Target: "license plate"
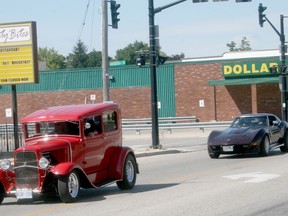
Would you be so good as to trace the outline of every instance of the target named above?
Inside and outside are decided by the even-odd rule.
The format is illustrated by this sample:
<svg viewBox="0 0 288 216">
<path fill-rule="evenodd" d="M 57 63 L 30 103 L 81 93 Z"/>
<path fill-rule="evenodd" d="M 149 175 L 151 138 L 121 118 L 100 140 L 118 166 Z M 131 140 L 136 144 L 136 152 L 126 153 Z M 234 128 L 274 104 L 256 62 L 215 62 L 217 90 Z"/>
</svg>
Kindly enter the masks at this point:
<svg viewBox="0 0 288 216">
<path fill-rule="evenodd" d="M 233 152 L 234 148 L 234 146 L 224 146 L 222 147 L 224 152 Z"/>
<path fill-rule="evenodd" d="M 17 189 L 16 191 L 16 195 L 17 199 L 31 199 L 32 197 L 32 190 L 30 189 Z"/>
</svg>

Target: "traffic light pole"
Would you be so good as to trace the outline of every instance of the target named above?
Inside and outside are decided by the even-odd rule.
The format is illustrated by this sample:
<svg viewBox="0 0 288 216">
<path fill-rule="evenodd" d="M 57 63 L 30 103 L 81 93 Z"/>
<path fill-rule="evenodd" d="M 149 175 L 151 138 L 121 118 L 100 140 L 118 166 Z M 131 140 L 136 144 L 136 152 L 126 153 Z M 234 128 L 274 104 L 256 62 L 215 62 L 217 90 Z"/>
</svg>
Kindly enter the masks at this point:
<svg viewBox="0 0 288 216">
<path fill-rule="evenodd" d="M 182 2 L 186 1 L 188 0 L 180 0 L 162 7 L 157 7 L 159 8 L 154 9 L 154 0 L 149 0 L 149 7 L 148 5 L 149 13 L 149 43 L 150 48 L 149 52 L 150 62 L 150 68 L 151 90 L 151 100 L 152 130 L 152 146 L 155 150 L 156 149 L 160 148 L 159 141 L 159 133 L 158 112 L 158 102 L 157 85 L 157 81 L 156 66 L 157 68 L 156 59 L 156 55 L 155 24 L 155 14 L 169 7 L 173 6 Z"/>
<path fill-rule="evenodd" d="M 287 71 L 286 61 L 286 57 L 287 47 L 285 44 L 284 24 L 284 17 L 282 14 L 280 17 L 280 23 L 281 33 L 280 31 L 281 51 L 281 73 L 280 77 L 282 84 L 282 92 L 281 96 L 282 108 L 282 119 L 285 121 L 287 121 L 287 81 L 287 76 L 286 69 Z"/>
<path fill-rule="evenodd" d="M 288 99 L 287 94 L 287 74 L 286 57 L 287 47 L 285 44 L 284 22 L 284 18 L 288 18 L 280 14 L 280 33 L 265 15 L 265 19 L 270 25 L 278 35 L 280 39 L 281 44 L 280 49 L 281 54 L 280 58 L 281 62 L 281 66 L 279 67 L 280 73 L 279 79 L 279 83 L 281 87 L 281 114 L 282 120 L 287 121 L 288 114 L 287 99 Z"/>
<path fill-rule="evenodd" d="M 157 105 L 158 101 L 157 96 L 158 98 L 157 91 L 157 87 L 156 66 L 156 50 L 155 31 L 155 27 L 154 18 L 155 14 L 154 9 L 154 4 L 153 0 L 149 0 L 149 8 L 148 6 L 149 12 L 149 36 L 150 48 L 149 52 L 150 60 L 150 69 L 151 89 L 151 100 L 152 130 L 152 147 L 156 149 L 159 148 L 159 133 L 158 114 L 158 107 Z"/>
</svg>

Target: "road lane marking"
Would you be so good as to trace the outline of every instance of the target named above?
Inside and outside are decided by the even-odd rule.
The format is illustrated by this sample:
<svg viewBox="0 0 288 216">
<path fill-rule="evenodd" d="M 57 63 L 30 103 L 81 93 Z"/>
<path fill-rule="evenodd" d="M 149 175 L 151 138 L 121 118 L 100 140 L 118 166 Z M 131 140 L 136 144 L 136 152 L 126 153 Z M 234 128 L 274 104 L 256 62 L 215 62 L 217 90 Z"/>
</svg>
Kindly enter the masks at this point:
<svg viewBox="0 0 288 216">
<path fill-rule="evenodd" d="M 257 183 L 264 182 L 278 177 L 281 175 L 275 174 L 268 174 L 261 172 L 253 172 L 249 173 L 238 174 L 234 175 L 224 176 L 222 177 L 227 178 L 233 180 L 245 179 L 249 179 L 244 181 L 246 183 Z"/>
</svg>

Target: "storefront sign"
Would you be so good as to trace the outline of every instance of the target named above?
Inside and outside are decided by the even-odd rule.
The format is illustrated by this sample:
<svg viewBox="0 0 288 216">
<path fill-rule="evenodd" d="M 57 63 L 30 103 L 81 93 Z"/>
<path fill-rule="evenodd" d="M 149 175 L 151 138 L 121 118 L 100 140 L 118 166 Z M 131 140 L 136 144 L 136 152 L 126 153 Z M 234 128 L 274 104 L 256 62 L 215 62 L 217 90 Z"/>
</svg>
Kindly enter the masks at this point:
<svg viewBox="0 0 288 216">
<path fill-rule="evenodd" d="M 0 85 L 13 84 L 34 83 L 38 83 L 38 66 L 37 49 L 36 26 L 35 22 L 24 22 L 22 23 L 0 24 Z"/>
<path fill-rule="evenodd" d="M 238 63 L 224 64 L 222 65 L 222 69 L 223 77 L 230 77 L 228 78 L 244 76 L 248 77 L 255 76 L 264 76 L 271 75 L 270 68 L 274 66 L 277 66 L 278 68 L 278 62 L 276 61 L 274 62 L 264 62 L 250 63 L 252 62 L 246 63 Z"/>
</svg>

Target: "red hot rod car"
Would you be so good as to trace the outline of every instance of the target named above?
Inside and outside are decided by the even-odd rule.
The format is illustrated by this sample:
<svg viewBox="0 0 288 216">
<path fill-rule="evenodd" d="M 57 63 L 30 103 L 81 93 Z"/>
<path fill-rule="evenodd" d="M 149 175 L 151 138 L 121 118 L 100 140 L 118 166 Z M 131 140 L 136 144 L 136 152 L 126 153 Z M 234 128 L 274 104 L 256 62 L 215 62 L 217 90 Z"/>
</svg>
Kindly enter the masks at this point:
<svg viewBox="0 0 288 216">
<path fill-rule="evenodd" d="M 130 148 L 122 146 L 121 114 L 119 105 L 115 103 L 105 103 L 101 104 L 90 104 L 63 106 L 52 107 L 34 112 L 22 120 L 22 124 L 25 140 L 25 144 L 14 152 L 14 167 L 12 167 L 8 159 L 1 161 L 0 172 L 0 204 L 5 197 L 11 196 L 15 197 L 19 200 L 28 199 L 54 194 L 58 195 L 63 202 L 67 203 L 76 201 L 79 194 L 80 188 L 98 188 L 116 182 L 120 189 L 130 189 L 134 187 L 138 171 L 138 167 L 134 153 Z"/>
</svg>

